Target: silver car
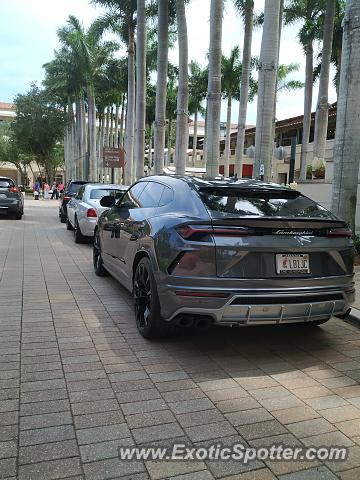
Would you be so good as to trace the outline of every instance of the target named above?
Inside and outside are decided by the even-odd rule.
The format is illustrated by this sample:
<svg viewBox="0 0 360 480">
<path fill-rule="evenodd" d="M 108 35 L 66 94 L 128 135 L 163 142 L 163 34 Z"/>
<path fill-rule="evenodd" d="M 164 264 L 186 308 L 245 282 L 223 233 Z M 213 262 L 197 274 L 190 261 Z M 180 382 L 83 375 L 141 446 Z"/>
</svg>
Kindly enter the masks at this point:
<svg viewBox="0 0 360 480">
<path fill-rule="evenodd" d="M 277 185 L 250 180 L 230 181 L 207 181 L 194 178 L 175 176 L 155 176 L 142 179 L 133 185 L 117 203 L 113 197 L 104 197 L 100 203 L 109 208 L 99 219 L 95 232 L 93 256 L 95 273 L 100 276 L 108 272 L 133 293 L 137 326 L 143 336 L 150 338 L 160 335 L 170 324 L 206 327 L 211 324 L 231 326 L 306 322 L 310 325 L 325 323 L 332 315 L 345 316 L 354 300 L 353 264 L 354 250 L 350 232 L 345 223 L 321 206 L 297 191 Z"/>
<path fill-rule="evenodd" d="M 87 239 L 85 238 L 93 238 L 99 215 L 106 209 L 100 205 L 101 198 L 105 196 L 113 196 L 114 199 L 119 198 L 126 191 L 128 187 L 121 185 L 89 184 L 82 185 L 74 196 L 67 205 L 67 218 L 66 225 L 68 230 L 74 230 L 74 241 L 79 244 Z"/>
</svg>

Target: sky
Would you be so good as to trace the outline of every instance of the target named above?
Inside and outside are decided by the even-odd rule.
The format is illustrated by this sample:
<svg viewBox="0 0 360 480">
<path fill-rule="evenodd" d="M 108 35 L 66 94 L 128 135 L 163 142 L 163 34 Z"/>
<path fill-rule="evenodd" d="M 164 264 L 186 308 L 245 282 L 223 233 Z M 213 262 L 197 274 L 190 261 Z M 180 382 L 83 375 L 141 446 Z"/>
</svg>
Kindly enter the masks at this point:
<svg viewBox="0 0 360 480">
<path fill-rule="evenodd" d="M 0 0 L 1 14 L 0 43 L 0 62 L 1 66 L 0 85 L 0 102 L 11 102 L 16 94 L 26 92 L 31 82 L 36 82 L 40 85 L 44 77 L 43 64 L 53 59 L 55 50 L 58 46 L 56 30 L 65 24 L 68 16 L 72 14 L 79 18 L 86 27 L 98 16 L 102 13 L 102 9 L 85 0 Z M 189 60 L 196 60 L 205 67 L 209 41 L 209 22 L 210 0 L 192 0 L 187 8 L 188 35 L 189 41 Z M 299 71 L 293 74 L 290 78 L 304 81 L 305 59 L 302 49 L 297 39 L 298 25 L 282 29 L 280 56 L 280 63 L 285 64 L 296 62 L 300 65 Z M 230 0 L 226 0 L 224 13 L 222 47 L 224 55 L 228 56 L 232 48 L 238 44 L 242 49 L 243 37 L 243 27 L 241 18 L 234 9 Z M 289 93 L 285 92 L 279 94 L 276 115 L 278 120 L 303 114 L 303 90 Z M 252 55 L 260 55 L 262 29 L 256 29 L 253 36 Z M 249 105 L 247 123 L 256 124 L 256 100 Z M 232 122 L 237 124 L 238 103 L 233 101 Z M 169 54 L 170 61 L 177 64 L 178 52 L 175 47 Z M 329 95 L 329 103 L 336 101 L 335 88 L 330 84 Z M 255 0 L 255 10 L 259 11 L 263 8 L 264 0 Z M 223 101 L 221 117 L 221 121 L 226 121 L 226 105 Z M 317 95 L 317 84 L 314 89 L 313 107 L 315 110 Z"/>
</svg>

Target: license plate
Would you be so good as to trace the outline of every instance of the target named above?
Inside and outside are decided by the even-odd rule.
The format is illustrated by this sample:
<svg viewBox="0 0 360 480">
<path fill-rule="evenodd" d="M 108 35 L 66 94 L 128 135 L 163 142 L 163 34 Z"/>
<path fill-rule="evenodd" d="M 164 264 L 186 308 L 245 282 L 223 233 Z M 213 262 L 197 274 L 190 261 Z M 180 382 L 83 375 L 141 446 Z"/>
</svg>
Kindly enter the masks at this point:
<svg viewBox="0 0 360 480">
<path fill-rule="evenodd" d="M 276 262 L 277 274 L 301 273 L 306 274 L 310 273 L 309 258 L 309 254 L 276 254 Z"/>
<path fill-rule="evenodd" d="M 3 193 L 0 193 L 0 198 L 7 198 L 7 195 Z"/>
</svg>

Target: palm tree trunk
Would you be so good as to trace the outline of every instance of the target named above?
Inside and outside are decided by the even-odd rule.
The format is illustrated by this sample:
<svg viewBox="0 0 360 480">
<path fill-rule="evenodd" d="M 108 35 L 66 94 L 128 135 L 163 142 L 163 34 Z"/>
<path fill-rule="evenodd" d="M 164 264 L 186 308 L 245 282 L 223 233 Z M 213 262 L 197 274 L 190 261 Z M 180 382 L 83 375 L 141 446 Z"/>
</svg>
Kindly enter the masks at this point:
<svg viewBox="0 0 360 480">
<path fill-rule="evenodd" d="M 205 110 L 204 129 L 203 148 L 203 164 L 205 168 L 207 163 L 206 160 L 206 154 L 207 136 L 207 125 L 208 113 L 207 104 Z"/>
<path fill-rule="evenodd" d="M 75 113 L 76 119 L 75 127 L 76 147 L 76 151 L 75 172 L 75 177 L 81 179 L 82 177 L 81 152 L 81 119 L 80 96 L 78 95 L 77 94 L 75 103 L 76 107 Z"/>
<path fill-rule="evenodd" d="M 194 168 L 196 164 L 197 154 L 197 139 L 198 119 L 198 109 L 195 110 L 194 118 L 194 122 L 193 141 L 192 164 Z"/>
<path fill-rule="evenodd" d="M 344 20 L 343 43 L 343 50 L 340 79 L 339 98 L 337 110 L 337 116 L 334 159 L 334 174 L 332 194 L 332 211 L 347 222 L 355 235 L 355 215 L 356 211 L 360 153 L 360 124 L 359 120 L 360 102 L 360 31 L 359 27 L 360 7 L 358 0 L 348 0 Z"/>
<path fill-rule="evenodd" d="M 210 15 L 210 37 L 209 60 L 208 90 L 207 103 L 207 124 L 206 159 L 206 177 L 213 177 L 219 174 L 219 151 L 220 129 L 221 93 L 221 56 L 222 52 L 221 47 L 223 11 L 224 4 L 223 0 L 211 0 Z"/>
<path fill-rule="evenodd" d="M 274 111 L 278 62 L 279 23 L 281 0 L 267 0 L 265 4 L 263 34 L 262 38 L 259 69 L 259 80 L 258 93 L 257 116 L 255 143 L 255 153 L 253 173 L 253 179 L 263 178 L 267 181 L 271 180 L 271 173 L 273 150 L 273 131 Z"/>
<path fill-rule="evenodd" d="M 116 104 L 115 112 L 115 116 L 114 135 L 113 146 L 116 148 L 120 147 L 119 146 L 119 106 L 120 105 Z"/>
<path fill-rule="evenodd" d="M 166 119 L 167 75 L 168 65 L 168 35 L 169 13 L 168 0 L 158 0 L 158 41 L 157 64 L 156 108 L 155 117 L 154 140 L 155 174 L 163 174 L 164 160 L 165 137 Z"/>
<path fill-rule="evenodd" d="M 224 175 L 225 177 L 229 177 L 229 167 L 230 149 L 230 145 L 231 135 L 230 137 L 231 129 L 231 116 L 232 102 L 231 97 L 228 98 L 227 107 L 227 114 L 226 135 L 225 141 L 224 160 Z"/>
<path fill-rule="evenodd" d="M 176 140 L 175 155 L 176 163 L 175 168 L 176 174 L 185 175 L 188 143 L 188 101 L 189 97 L 188 78 L 188 40 L 186 14 L 184 0 L 176 0 L 176 12 L 178 32 L 179 66 L 179 78 L 177 98 L 177 111 L 176 134 Z"/>
<path fill-rule="evenodd" d="M 134 156 L 136 169 L 135 174 L 136 179 L 141 178 L 144 174 L 144 162 L 145 140 L 145 127 L 146 105 L 146 25 L 145 0 L 137 0 L 137 30 L 136 53 L 136 118 L 135 141 L 135 154 Z"/>
<path fill-rule="evenodd" d="M 324 162 L 327 134 L 328 118 L 328 98 L 329 78 L 333 36 L 333 30 L 336 7 L 336 0 L 328 0 L 326 9 L 324 25 L 323 47 L 322 52 L 322 60 L 319 83 L 319 88 L 315 122 L 314 149 L 314 165 L 321 162 Z"/>
<path fill-rule="evenodd" d="M 112 104 L 110 111 L 110 118 L 109 137 L 109 147 L 113 147 L 114 139 L 113 140 L 114 132 L 114 111 L 113 106 Z"/>
<path fill-rule="evenodd" d="M 120 120 L 120 124 L 119 141 L 121 146 L 125 145 L 124 144 L 124 132 L 125 112 L 125 107 L 126 95 L 127 94 L 123 93 L 122 98 L 121 115 Z"/>
<path fill-rule="evenodd" d="M 110 107 L 108 107 L 106 108 L 106 112 L 105 119 L 106 117 L 105 132 L 105 143 L 104 141 L 105 147 L 109 147 L 109 134 L 110 116 Z"/>
<path fill-rule="evenodd" d="M 312 40 L 309 40 L 306 46 L 306 58 L 305 77 L 304 100 L 304 114 L 302 138 L 301 152 L 300 165 L 300 181 L 306 180 L 306 169 L 307 155 L 309 147 L 309 140 L 311 124 L 312 97 L 313 95 L 313 44 Z"/>
<path fill-rule="evenodd" d="M 128 85 L 127 108 L 126 128 L 125 137 L 125 159 L 124 178 L 125 184 L 130 185 L 133 180 L 133 161 L 134 143 L 135 113 L 135 57 L 134 32 L 131 26 L 129 30 L 128 57 Z"/>
<path fill-rule="evenodd" d="M 83 93 L 82 93 L 80 101 L 81 123 L 81 143 L 80 154 L 83 167 L 83 179 L 86 179 L 88 175 L 88 170 L 87 159 L 86 150 L 87 152 L 86 135 L 86 119 L 85 106 L 84 97 Z"/>
<path fill-rule="evenodd" d="M 245 5 L 245 24 L 243 48 L 242 67 L 240 90 L 239 112 L 238 117 L 238 124 L 237 143 L 236 154 L 235 171 L 240 179 L 242 176 L 242 166 L 245 138 L 246 121 L 247 113 L 247 109 L 249 90 L 249 85 L 251 69 L 251 51 L 252 43 L 253 21 L 253 16 L 254 4 L 253 0 L 246 0 Z"/>
<path fill-rule="evenodd" d="M 152 169 L 153 155 L 152 156 L 153 140 L 153 123 L 151 123 L 150 126 L 150 131 L 149 148 L 149 152 L 148 156 L 149 168 Z"/>
<path fill-rule="evenodd" d="M 105 133 L 105 109 L 104 109 L 102 117 L 101 125 L 100 130 L 100 157 L 99 172 L 100 180 L 102 183 L 105 179 L 105 172 L 103 160 L 103 149 L 105 145 L 106 147 L 105 140 L 106 140 Z"/>
<path fill-rule="evenodd" d="M 96 140 L 96 107 L 95 102 L 94 89 L 92 85 L 89 85 L 87 90 L 88 100 L 89 117 L 88 121 L 89 127 L 89 178 L 90 181 L 97 181 L 97 174 L 98 176 L 97 167 Z"/>
</svg>

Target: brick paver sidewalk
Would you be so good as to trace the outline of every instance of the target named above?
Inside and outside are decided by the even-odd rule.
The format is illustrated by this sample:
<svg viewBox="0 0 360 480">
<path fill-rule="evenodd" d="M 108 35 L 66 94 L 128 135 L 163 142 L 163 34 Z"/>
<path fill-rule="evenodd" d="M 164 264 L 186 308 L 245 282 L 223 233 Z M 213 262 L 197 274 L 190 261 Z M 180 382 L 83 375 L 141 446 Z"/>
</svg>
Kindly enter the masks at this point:
<svg viewBox="0 0 360 480">
<path fill-rule="evenodd" d="M 135 328 L 130 296 L 111 278 L 98 278 L 92 273 L 91 245 L 75 245 L 71 234 L 57 218 L 57 202 L 27 200 L 25 217 L 20 221 L 0 219 L 0 477 L 39 480 L 64 479 L 123 479 L 142 480 L 146 479 L 209 480 L 214 478 L 248 480 L 360 479 L 360 330 L 335 318 L 320 328 L 290 328 L 219 329 L 150 343 L 139 336 Z M 146 461 L 119 461 L 117 447 L 135 444 L 152 444 L 169 445 L 176 441 L 204 445 L 211 443 L 233 444 L 239 442 L 255 446 L 283 443 L 287 445 L 344 445 L 349 447 L 349 458 L 344 462 L 254 462 L 246 466 L 234 461 Z"/>
</svg>

